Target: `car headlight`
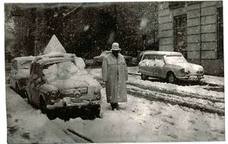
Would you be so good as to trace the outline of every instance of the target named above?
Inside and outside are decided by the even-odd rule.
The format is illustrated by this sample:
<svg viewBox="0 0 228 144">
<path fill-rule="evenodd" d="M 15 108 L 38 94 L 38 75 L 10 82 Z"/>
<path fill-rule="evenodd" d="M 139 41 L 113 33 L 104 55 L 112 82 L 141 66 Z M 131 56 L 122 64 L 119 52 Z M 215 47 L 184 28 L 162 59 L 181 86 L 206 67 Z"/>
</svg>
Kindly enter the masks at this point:
<svg viewBox="0 0 228 144">
<path fill-rule="evenodd" d="M 101 98 L 101 94 L 100 89 L 95 89 L 94 93 L 94 97 L 95 95 L 96 100 L 100 100 Z"/>
<path fill-rule="evenodd" d="M 181 73 L 185 73 L 185 69 L 183 68 L 181 69 L 180 70 Z"/>
<path fill-rule="evenodd" d="M 48 94 L 49 97 L 52 98 L 58 98 L 59 94 L 59 92 L 57 91 L 49 91 Z"/>
<path fill-rule="evenodd" d="M 191 72 L 189 71 L 188 71 L 183 68 L 183 69 L 180 70 L 181 73 L 188 74 Z"/>
</svg>

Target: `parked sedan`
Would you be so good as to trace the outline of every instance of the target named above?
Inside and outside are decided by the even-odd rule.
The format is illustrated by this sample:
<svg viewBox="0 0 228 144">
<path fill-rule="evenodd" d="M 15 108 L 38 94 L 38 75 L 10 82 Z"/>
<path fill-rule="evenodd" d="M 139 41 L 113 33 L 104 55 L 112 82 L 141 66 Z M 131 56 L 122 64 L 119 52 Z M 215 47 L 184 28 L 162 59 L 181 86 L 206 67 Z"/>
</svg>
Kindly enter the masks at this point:
<svg viewBox="0 0 228 144">
<path fill-rule="evenodd" d="M 74 108 L 81 110 L 81 111 L 87 109 L 96 116 L 99 116 L 100 110 L 100 105 L 101 95 L 100 91 L 101 87 L 98 81 L 96 80 L 90 75 L 87 72 L 84 68 L 85 64 L 82 58 L 77 57 L 73 54 L 62 53 L 64 54 L 49 54 L 41 56 L 36 57 L 34 61 L 31 66 L 31 69 L 27 91 L 28 93 L 28 101 L 32 104 L 41 109 L 42 112 L 46 112 L 50 118 L 54 118 L 53 111 L 51 110 L 61 109 L 68 110 L 68 109 L 72 110 Z"/>
<path fill-rule="evenodd" d="M 24 96 L 25 90 L 25 89 L 27 85 L 29 74 L 31 64 L 34 58 L 33 56 L 30 56 L 26 57 L 17 57 L 12 60 L 11 70 L 9 75 L 10 85 L 10 86 L 23 96 Z"/>
<path fill-rule="evenodd" d="M 174 83 L 177 80 L 188 80 L 199 81 L 203 78 L 204 72 L 204 70 L 202 66 L 195 64 L 187 62 L 187 61 L 182 54 L 178 52 L 158 51 L 147 51 L 145 52 L 144 52 L 140 62 L 139 65 L 139 73 L 141 73 L 141 78 L 144 80 L 148 78 L 149 77 L 155 77 L 165 79 L 170 83 Z"/>
</svg>

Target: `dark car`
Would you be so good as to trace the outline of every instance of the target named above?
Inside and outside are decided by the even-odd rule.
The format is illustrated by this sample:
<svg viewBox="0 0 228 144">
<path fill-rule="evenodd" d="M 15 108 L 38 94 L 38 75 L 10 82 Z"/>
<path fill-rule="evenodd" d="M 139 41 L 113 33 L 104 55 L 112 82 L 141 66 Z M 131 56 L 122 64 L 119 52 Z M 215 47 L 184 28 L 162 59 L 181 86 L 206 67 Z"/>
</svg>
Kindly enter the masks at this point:
<svg viewBox="0 0 228 144">
<path fill-rule="evenodd" d="M 13 88 L 17 92 L 23 96 L 24 96 L 26 86 L 28 81 L 30 68 L 32 62 L 34 58 L 33 56 L 28 56 L 26 57 L 17 57 L 12 60 L 11 71 L 10 69 L 9 79 L 11 88 Z"/>
<path fill-rule="evenodd" d="M 27 90 L 28 102 L 41 109 L 42 112 L 46 112 L 49 116 L 55 109 L 71 109 L 75 108 L 81 110 L 87 109 L 97 116 L 99 116 L 100 110 L 101 93 L 100 91 L 101 87 L 97 80 L 96 80 L 90 75 L 87 72 L 84 68 L 85 64 L 82 58 L 77 57 L 73 54 L 62 53 L 64 54 L 50 54 L 36 57 L 34 61 L 31 66 L 30 76 L 28 85 Z"/>
</svg>

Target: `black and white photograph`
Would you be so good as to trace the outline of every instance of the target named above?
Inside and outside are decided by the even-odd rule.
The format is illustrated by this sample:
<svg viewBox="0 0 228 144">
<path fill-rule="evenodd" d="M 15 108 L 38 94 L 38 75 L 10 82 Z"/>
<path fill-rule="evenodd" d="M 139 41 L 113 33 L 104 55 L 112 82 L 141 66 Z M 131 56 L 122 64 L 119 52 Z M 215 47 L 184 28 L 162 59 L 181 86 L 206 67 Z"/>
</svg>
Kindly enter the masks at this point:
<svg viewBox="0 0 228 144">
<path fill-rule="evenodd" d="M 226 142 L 225 113 L 224 60 L 225 56 L 224 47 L 224 38 L 223 19 L 225 14 L 223 10 L 223 1 L 195 1 L 100 1 L 88 2 L 84 1 L 76 2 L 54 2 L 4 2 L 4 56 L 5 86 L 6 132 L 7 144 L 48 144 L 101 143 L 186 142 Z"/>
</svg>

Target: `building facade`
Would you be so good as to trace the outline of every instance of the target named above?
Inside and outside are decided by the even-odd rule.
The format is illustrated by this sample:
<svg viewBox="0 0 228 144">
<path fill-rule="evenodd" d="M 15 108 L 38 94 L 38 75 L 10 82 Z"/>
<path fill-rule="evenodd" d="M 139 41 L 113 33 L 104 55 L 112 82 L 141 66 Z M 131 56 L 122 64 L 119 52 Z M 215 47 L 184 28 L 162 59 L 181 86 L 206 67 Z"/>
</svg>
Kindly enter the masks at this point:
<svg viewBox="0 0 228 144">
<path fill-rule="evenodd" d="M 159 42 L 159 50 L 172 51 L 178 51 L 182 53 L 188 61 L 195 63 L 201 64 L 204 68 L 206 74 L 223 75 L 224 73 L 224 63 L 223 56 L 224 58 L 223 47 L 223 10 L 222 1 L 205 1 L 199 2 L 193 1 L 195 2 L 163 2 L 159 3 L 158 10 L 158 16 L 159 30 L 158 34 Z"/>
</svg>

